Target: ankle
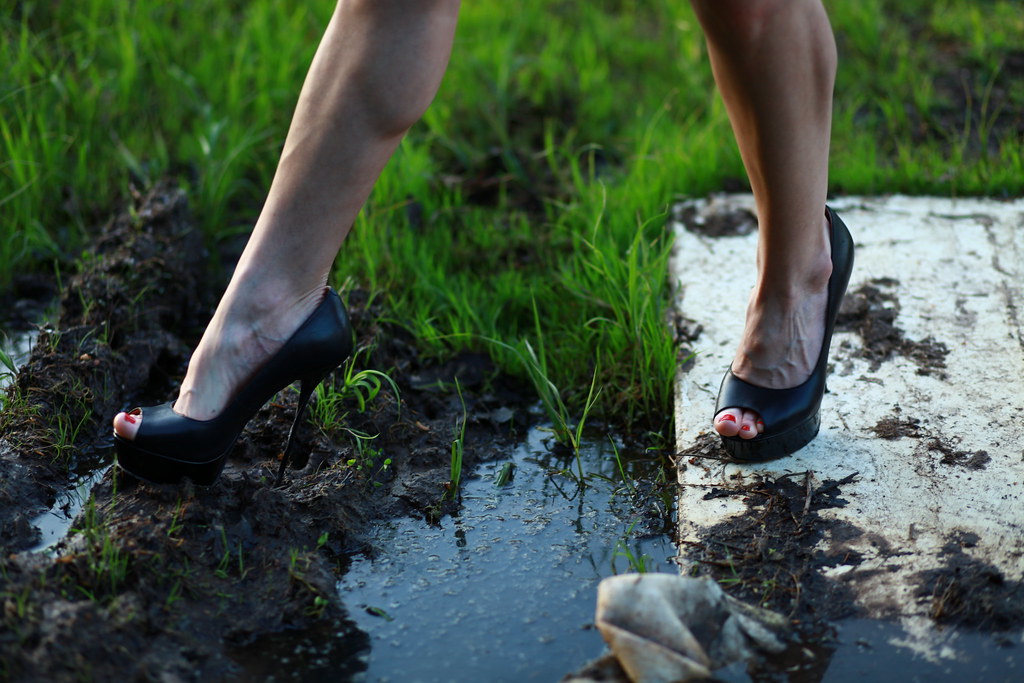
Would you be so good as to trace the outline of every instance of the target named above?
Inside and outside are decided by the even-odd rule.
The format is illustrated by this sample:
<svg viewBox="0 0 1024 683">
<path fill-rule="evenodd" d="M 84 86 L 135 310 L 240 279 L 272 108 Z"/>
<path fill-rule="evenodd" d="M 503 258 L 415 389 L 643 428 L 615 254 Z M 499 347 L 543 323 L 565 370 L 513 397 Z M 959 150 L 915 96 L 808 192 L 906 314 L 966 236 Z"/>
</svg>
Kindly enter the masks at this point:
<svg viewBox="0 0 1024 683">
<path fill-rule="evenodd" d="M 760 273 L 752 295 L 751 303 L 762 307 L 767 306 L 782 311 L 799 309 L 811 298 L 824 295 L 827 291 L 832 271 L 832 265 L 829 261 L 806 270 L 795 273 L 780 273 L 767 270 Z"/>
<path fill-rule="evenodd" d="M 312 283 L 304 282 L 300 283 L 286 278 L 276 278 L 265 273 L 243 270 L 241 263 L 232 278 L 218 309 L 225 308 L 223 312 L 234 326 L 253 328 L 257 331 L 269 322 L 285 317 L 290 311 L 311 309 L 322 299 L 326 290 L 326 279 Z"/>
<path fill-rule="evenodd" d="M 766 245 L 762 245 L 763 252 L 759 254 L 758 281 L 755 289 L 761 297 L 769 297 L 781 303 L 799 303 L 809 295 L 820 293 L 827 289 L 833 271 L 830 236 L 831 230 L 828 219 L 823 219 L 821 233 L 801 244 L 783 244 L 772 253 Z"/>
</svg>

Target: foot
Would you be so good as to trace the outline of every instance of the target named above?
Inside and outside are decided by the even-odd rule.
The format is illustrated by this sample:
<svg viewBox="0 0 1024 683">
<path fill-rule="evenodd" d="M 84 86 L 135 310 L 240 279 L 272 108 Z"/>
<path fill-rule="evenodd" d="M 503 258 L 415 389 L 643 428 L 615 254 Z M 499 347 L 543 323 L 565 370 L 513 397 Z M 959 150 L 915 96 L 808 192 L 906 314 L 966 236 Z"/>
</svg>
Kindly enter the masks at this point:
<svg viewBox="0 0 1024 683">
<path fill-rule="evenodd" d="M 830 253 L 826 248 L 819 261 L 804 278 L 793 286 L 779 286 L 762 276 L 754 289 L 748 303 L 744 332 L 732 365 L 733 374 L 746 382 L 769 389 L 785 389 L 800 385 L 810 377 L 818 360 L 824 338 L 828 296 L 828 284 L 832 269 Z M 714 428 L 722 436 L 752 439 L 765 431 L 766 426 L 757 411 L 738 408 L 726 408 L 714 416 Z M 825 245 L 829 244 L 829 224 L 825 221 Z"/>
<path fill-rule="evenodd" d="M 310 315 L 324 297 L 324 288 L 318 287 L 297 296 L 256 292 L 254 288 L 229 286 L 192 357 L 173 408 L 174 412 L 196 420 L 208 420 L 217 416 L 228 403 L 238 389 L 269 359 L 275 354 Z M 134 440 L 145 416 L 140 411 L 120 412 L 113 419 L 114 432 L 123 439 Z"/>
</svg>

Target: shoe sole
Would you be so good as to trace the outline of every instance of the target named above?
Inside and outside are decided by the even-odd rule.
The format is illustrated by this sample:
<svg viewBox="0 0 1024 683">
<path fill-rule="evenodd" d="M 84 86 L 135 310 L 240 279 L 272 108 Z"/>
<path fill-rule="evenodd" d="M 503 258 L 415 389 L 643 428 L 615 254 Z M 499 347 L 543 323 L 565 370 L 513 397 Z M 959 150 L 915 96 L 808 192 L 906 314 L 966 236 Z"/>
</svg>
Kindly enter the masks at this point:
<svg viewBox="0 0 1024 683">
<path fill-rule="evenodd" d="M 739 462 L 762 462 L 776 459 L 790 455 L 808 445 L 817 435 L 820 429 L 820 407 L 808 419 L 785 432 L 764 437 L 747 440 L 722 439 L 722 446 L 732 459 Z"/>
<path fill-rule="evenodd" d="M 148 451 L 115 434 L 114 438 L 117 456 L 116 463 L 119 468 L 137 478 L 151 483 L 160 484 L 176 483 L 186 476 L 196 484 L 204 486 L 212 485 L 223 469 L 228 455 L 234 444 L 225 452 L 208 462 L 194 462 L 172 458 L 162 454 Z"/>
</svg>

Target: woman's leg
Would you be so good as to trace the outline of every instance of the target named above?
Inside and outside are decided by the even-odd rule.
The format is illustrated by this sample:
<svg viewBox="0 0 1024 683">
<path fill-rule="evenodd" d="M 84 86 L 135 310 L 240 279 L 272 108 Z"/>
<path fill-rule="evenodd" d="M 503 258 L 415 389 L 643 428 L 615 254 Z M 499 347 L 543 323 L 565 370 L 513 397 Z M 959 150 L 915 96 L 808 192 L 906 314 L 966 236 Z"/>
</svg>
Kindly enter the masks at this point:
<svg viewBox="0 0 1024 683">
<path fill-rule="evenodd" d="M 459 8 L 459 0 L 340 0 L 307 75 L 265 205 L 223 297 L 192 358 L 173 410 L 202 421 L 216 416 L 251 373 L 276 352 L 318 304 L 338 250 L 379 175 L 408 128 L 420 118 L 435 95 L 449 59 Z M 143 418 L 120 413 L 113 422 L 121 437 L 133 438 Z"/>
<path fill-rule="evenodd" d="M 746 324 L 732 367 L 734 373 L 751 384 L 775 389 L 797 386 L 808 378 L 816 364 L 824 336 L 827 286 L 831 272 L 828 226 L 824 215 L 836 50 L 829 21 L 820 0 L 691 0 L 705 32 L 714 75 L 726 106 L 758 207 L 759 231 L 756 284 L 746 307 Z M 714 426 L 721 435 L 752 438 L 766 428 L 753 410 L 725 409 L 714 417 Z M 730 315 L 744 302 L 725 300 L 723 314 Z"/>
</svg>

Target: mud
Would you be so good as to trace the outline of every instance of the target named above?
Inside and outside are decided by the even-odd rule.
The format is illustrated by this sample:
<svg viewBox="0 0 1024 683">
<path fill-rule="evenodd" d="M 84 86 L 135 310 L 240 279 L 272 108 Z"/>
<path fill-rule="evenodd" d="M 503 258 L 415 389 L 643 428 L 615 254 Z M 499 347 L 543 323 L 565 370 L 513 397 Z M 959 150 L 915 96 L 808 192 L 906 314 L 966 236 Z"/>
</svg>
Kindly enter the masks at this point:
<svg viewBox="0 0 1024 683">
<path fill-rule="evenodd" d="M 931 617 L 940 624 L 951 626 L 963 626 L 982 631 L 1006 631 L 1018 628 L 1024 621 L 1024 583 L 1007 579 L 997 568 L 970 556 L 968 551 L 980 540 L 972 533 L 953 534 L 943 549 L 944 567 L 923 572 L 916 577 L 921 584 L 916 596 L 929 601 Z"/>
<path fill-rule="evenodd" d="M 927 452 L 931 455 L 939 454 L 938 462 L 943 465 L 962 467 L 969 470 L 983 470 L 992 459 L 987 450 L 969 451 L 958 450 L 948 442 L 938 438 L 931 438 L 927 444 Z"/>
<path fill-rule="evenodd" d="M 226 680 L 289 675 L 271 652 L 299 646 L 318 655 L 297 670 L 309 674 L 324 660 L 334 675 L 357 672 L 369 640 L 348 620 L 335 585 L 353 553 L 373 552 L 365 534 L 373 520 L 402 514 L 437 519 L 458 509 L 458 496 L 448 495 L 449 459 L 458 421 L 467 410 L 463 468 L 506 451 L 530 426 L 527 404 L 533 395 L 517 382 L 499 374 L 486 357 L 465 353 L 445 363 L 423 361 L 403 332 L 380 322 L 385 313 L 359 292 L 349 292 L 348 302 L 365 367 L 392 369 L 399 395 L 387 385 L 364 407 L 353 397 L 337 409 L 347 417 L 337 425 L 304 425 L 300 444 L 312 454 L 304 469 L 289 472 L 282 488 L 271 488 L 296 399 L 295 391 L 281 392 L 249 423 L 219 480 L 211 487 L 145 484 L 114 468 L 108 469 L 66 537 L 47 553 L 24 552 L 38 539 L 29 519 L 50 506 L 78 470 L 102 470 L 110 464 L 109 421 L 114 412 L 136 401 L 168 399 L 183 372 L 189 349 L 209 313 L 203 247 L 191 224 L 184 194 L 167 183 L 141 198 L 102 231 L 81 272 L 68 282 L 55 329 L 44 331 L 8 395 L 15 405 L 5 412 L 0 460 L 4 482 L 0 494 L 0 680 Z M 74 431 L 58 436 L 53 425 L 72 425 Z M 464 397 L 453 391 L 456 376 Z M 343 382 L 341 371 L 327 381 Z"/>
<path fill-rule="evenodd" d="M 779 612 L 801 622 L 823 622 L 855 614 L 852 592 L 840 582 L 822 576 L 820 569 L 841 564 L 858 564 L 858 559 L 845 551 L 840 557 L 815 548 L 821 541 L 843 530 L 836 530 L 836 522 L 821 518 L 819 511 L 849 504 L 842 496 L 842 488 L 852 477 L 840 481 L 826 480 L 813 487 L 813 472 L 800 472 L 775 478 L 756 476 L 750 481 L 737 480 L 735 487 L 709 489 L 704 498 L 741 497 L 747 508 L 747 513 L 709 528 L 703 540 L 683 550 L 684 555 L 695 561 L 735 597 Z M 695 458 L 691 465 L 702 466 Z"/>
<path fill-rule="evenodd" d="M 922 438 L 925 434 L 922 430 L 919 419 L 915 418 L 902 418 L 899 414 L 881 419 L 871 429 L 878 438 L 889 440 L 896 440 L 904 437 L 915 438 Z"/>
<path fill-rule="evenodd" d="M 704 500 L 740 496 L 747 510 L 705 530 L 699 543 L 683 544 L 680 553 L 718 581 L 733 596 L 786 614 L 795 622 L 799 647 L 810 647 L 816 660 L 829 654 L 830 625 L 838 621 L 862 616 L 850 578 L 865 579 L 870 573 L 856 570 L 829 579 L 822 570 L 839 566 L 857 568 L 864 558 L 846 542 L 864 538 L 864 531 L 851 524 L 822 517 L 819 511 L 848 505 L 842 494 L 843 485 L 855 481 L 856 473 L 842 480 L 825 480 L 815 486 L 813 472 L 799 472 L 776 477 L 734 473 L 735 486 L 709 488 L 703 495 Z M 970 556 L 968 551 L 979 539 L 972 534 L 963 533 L 952 536 L 943 551 L 944 567 L 919 573 L 912 580 L 919 599 L 931 602 L 930 615 L 938 624 L 968 627 L 980 631 L 999 631 L 1017 628 L 1024 622 L 1024 589 L 1020 582 L 1007 579 L 997 568 Z M 971 470 L 984 469 L 992 457 L 985 451 L 966 451 L 955 448 L 955 440 L 928 432 L 917 420 L 905 418 L 897 413 L 878 422 L 872 430 L 881 439 L 913 438 L 921 441 L 915 452 L 926 467 L 956 467 Z M 703 433 L 693 446 L 677 455 L 687 467 L 715 468 L 718 462 L 729 460 L 717 437 Z M 881 556 L 894 556 L 899 553 L 880 538 L 869 540 Z M 783 665 L 785 659 L 760 664 L 769 669 Z M 813 668 L 813 660 L 791 665 Z M 792 648 L 787 657 L 799 655 L 799 648 Z"/>
<path fill-rule="evenodd" d="M 31 546 L 36 539 L 25 520 L 52 505 L 70 470 L 90 466 L 87 455 L 109 432 L 109 418 L 128 400 L 146 388 L 167 393 L 169 377 L 187 360 L 188 348 L 177 335 L 196 324 L 196 314 L 205 312 L 200 284 L 204 274 L 205 255 L 199 235 L 193 228 L 184 193 L 167 182 L 133 201 L 132 207 L 108 223 L 97 235 L 94 249 L 82 259 L 81 270 L 70 278 L 60 300 L 55 326 L 41 329 L 31 354 L 7 393 L 6 408 L 0 416 L 0 475 L 0 546 L 11 552 Z M 36 312 L 56 286 L 30 283 L 29 288 L 42 297 L 29 298 L 20 308 L 29 316 Z"/>
<path fill-rule="evenodd" d="M 680 554 L 694 565 L 693 573 L 711 575 L 732 597 L 787 615 L 794 629 L 785 653 L 750 663 L 745 673 L 757 680 L 819 680 L 829 666 L 830 659 L 836 648 L 834 622 L 858 615 L 854 588 L 841 579 L 828 578 L 822 570 L 842 565 L 855 567 L 863 561 L 859 554 L 844 547 L 844 541 L 864 535 L 860 529 L 822 517 L 820 511 L 848 505 L 842 488 L 856 479 L 856 473 L 841 480 L 816 481 L 812 471 L 777 476 L 733 474 L 734 486 L 708 488 L 703 499 L 741 497 L 747 511 L 706 529 L 699 542 L 680 545 Z M 714 468 L 724 455 L 717 438 L 705 434 L 681 457 L 688 467 Z"/>
<path fill-rule="evenodd" d="M 906 338 L 904 332 L 894 324 L 900 309 L 899 302 L 895 292 L 899 282 L 889 278 L 878 278 L 846 294 L 836 324 L 836 330 L 856 332 L 862 339 L 860 348 L 851 349 L 854 357 L 862 358 L 870 363 L 870 371 L 875 371 L 885 362 L 897 356 L 908 358 L 918 366 L 917 373 L 921 375 L 933 375 L 944 380 L 945 359 L 948 354 L 948 346 L 930 337 L 920 341 L 914 341 Z"/>
<path fill-rule="evenodd" d="M 711 238 L 749 235 L 757 230 L 757 218 L 750 210 L 733 208 L 728 202 L 715 202 L 714 197 L 706 208 L 699 209 L 696 202 L 685 202 L 677 206 L 674 211 L 674 218 L 685 226 L 688 231 Z"/>
<path fill-rule="evenodd" d="M 924 461 L 949 466 L 956 466 L 971 470 L 983 470 L 992 459 L 986 450 L 966 451 L 956 448 L 957 438 L 948 438 L 931 432 L 922 426 L 918 418 L 903 418 L 899 413 L 899 406 L 895 406 L 896 414 L 879 420 L 871 429 L 877 437 L 888 440 L 895 440 L 903 437 L 920 439 L 921 443 L 916 450 L 916 454 Z"/>
<path fill-rule="evenodd" d="M 19 332 L 32 329 L 38 320 L 43 318 L 45 310 L 50 302 L 56 299 L 58 293 L 56 285 L 51 277 L 36 273 L 21 273 L 15 274 L 8 289 L 0 293 L 0 328 L 8 332 Z"/>
</svg>

